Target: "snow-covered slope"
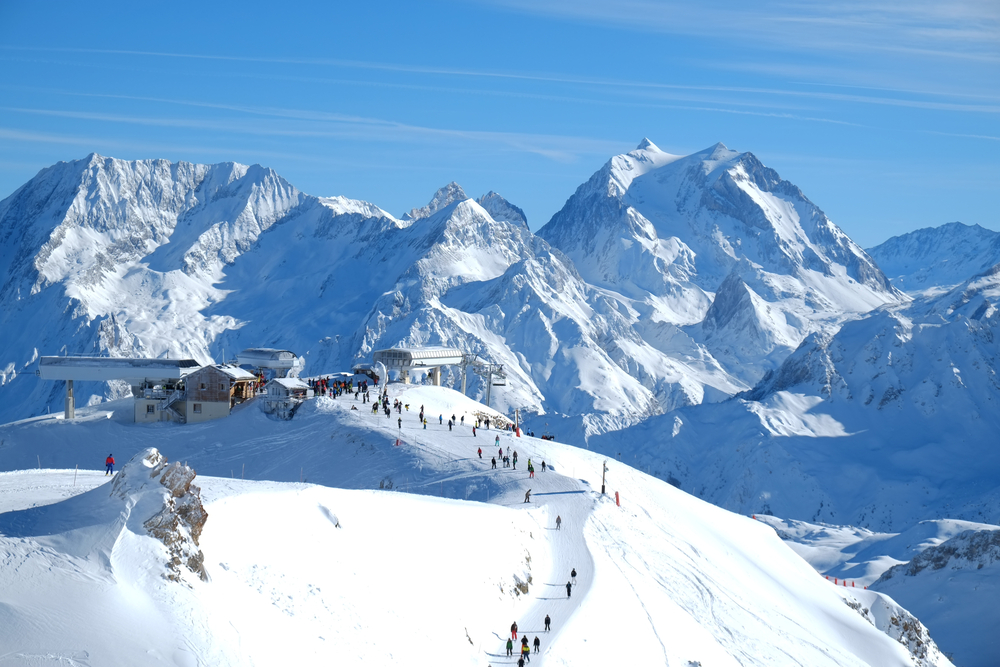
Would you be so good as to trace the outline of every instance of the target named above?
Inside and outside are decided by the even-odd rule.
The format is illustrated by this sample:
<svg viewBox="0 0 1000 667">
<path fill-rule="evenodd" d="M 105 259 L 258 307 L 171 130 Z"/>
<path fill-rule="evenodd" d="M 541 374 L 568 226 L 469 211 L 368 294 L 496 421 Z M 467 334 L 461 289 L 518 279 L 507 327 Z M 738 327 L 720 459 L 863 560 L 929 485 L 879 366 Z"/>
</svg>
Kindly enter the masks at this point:
<svg viewBox="0 0 1000 667">
<path fill-rule="evenodd" d="M 607 481 L 622 503 L 592 490 L 600 483 L 602 456 L 560 444 L 465 427 L 419 426 L 413 412 L 402 412 L 403 424 L 351 408 L 355 400 L 310 400 L 290 422 L 270 420 L 251 404 L 228 419 L 194 425 L 128 424 L 129 401 L 82 410 L 76 421 L 45 417 L 0 427 L 0 469 L 8 470 L 37 455 L 46 465 L 66 469 L 76 462 L 102 461 L 110 448 L 120 460 L 138 453 L 119 481 L 57 504 L 0 514 L 0 554 L 18 567 L 0 568 L 0 641 L 8 655 L 27 662 L 41 656 L 80 663 L 263 665 L 320 663 L 335 654 L 339 664 L 499 664 L 510 622 L 542 643 L 533 665 L 605 665 L 626 655 L 638 665 L 948 666 L 922 625 L 890 599 L 872 591 L 847 591 L 827 583 L 762 524 L 717 508 L 626 466 L 610 461 Z M 186 575 L 171 581 L 167 548 L 149 536 L 148 517 L 159 514 L 172 498 L 151 478 L 138 491 L 132 483 L 162 469 L 154 445 L 196 469 L 207 516 L 198 541 L 208 580 Z M 392 386 L 389 395 L 433 413 L 470 415 L 485 408 L 446 388 Z M 497 441 L 519 451 L 521 467 L 492 469 L 488 460 Z M 3 475 L 1 488 L 12 489 L 11 477 L 23 476 L 28 494 L 37 499 L 38 471 Z M 562 589 L 572 567 L 579 575 L 571 598 Z M 337 489 L 298 483 L 303 477 L 344 487 Z M 553 632 L 543 633 L 541 619 L 551 615 Z M 536 465 L 533 479 L 523 468 L 529 457 Z M 237 471 L 258 481 L 231 480 Z"/>
<path fill-rule="evenodd" d="M 909 305 L 884 308 L 844 325 L 836 335 L 812 334 L 779 368 L 751 390 L 728 402 L 679 410 L 620 433 L 592 439 L 589 446 L 610 453 L 622 452 L 644 468 L 710 501 L 742 513 L 771 513 L 788 518 L 860 526 L 882 531 L 903 529 L 925 519 L 953 518 L 1000 525 L 1000 451 L 994 445 L 1000 425 L 1000 342 L 995 333 L 1000 322 L 1000 266 L 941 295 L 918 300 Z"/>
<path fill-rule="evenodd" d="M 538 234 L 569 256 L 587 281 L 628 298 L 646 321 L 690 326 L 692 335 L 737 376 L 751 383 L 777 364 L 809 333 L 834 327 L 853 315 L 901 299 L 872 260 L 794 185 L 782 179 L 750 153 L 739 153 L 719 144 L 689 156 L 668 155 L 646 139 L 633 151 L 613 158 L 577 191 Z"/>
<path fill-rule="evenodd" d="M 970 275 L 985 271 L 1000 262 L 1000 233 L 979 226 L 953 222 L 934 228 L 926 228 L 891 238 L 867 251 L 897 287 L 908 292 L 917 293 L 933 288 L 950 287 L 965 281 Z"/>
</svg>

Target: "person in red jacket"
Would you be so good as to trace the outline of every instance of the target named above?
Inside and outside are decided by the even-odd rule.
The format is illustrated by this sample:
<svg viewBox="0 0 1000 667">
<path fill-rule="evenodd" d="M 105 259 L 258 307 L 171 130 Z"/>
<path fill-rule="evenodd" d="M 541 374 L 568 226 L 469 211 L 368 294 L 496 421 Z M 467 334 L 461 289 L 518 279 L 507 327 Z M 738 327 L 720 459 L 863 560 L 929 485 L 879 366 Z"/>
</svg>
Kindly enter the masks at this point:
<svg viewBox="0 0 1000 667">
<path fill-rule="evenodd" d="M 106 475 L 113 475 L 113 468 L 115 461 L 112 455 L 110 453 L 106 460 Z"/>
</svg>

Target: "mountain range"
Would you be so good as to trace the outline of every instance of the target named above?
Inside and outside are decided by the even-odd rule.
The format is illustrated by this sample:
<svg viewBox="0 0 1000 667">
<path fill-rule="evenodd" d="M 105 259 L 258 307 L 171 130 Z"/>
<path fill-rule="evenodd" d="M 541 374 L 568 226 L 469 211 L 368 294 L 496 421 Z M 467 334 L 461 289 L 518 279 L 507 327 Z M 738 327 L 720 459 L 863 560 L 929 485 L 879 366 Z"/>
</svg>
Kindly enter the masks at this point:
<svg viewBox="0 0 1000 667">
<path fill-rule="evenodd" d="M 797 189 L 752 156 L 718 145 L 687 157 L 669 155 L 645 139 L 635 151 L 611 158 L 536 235 L 529 230 L 523 211 L 492 191 L 474 201 L 454 182 L 437 191 L 430 203 L 397 218 L 373 204 L 347 198 L 306 196 L 270 169 L 235 164 L 197 165 L 154 160 L 129 162 L 94 155 L 45 169 L 0 204 L 0 292 L 5 358 L 0 361 L 1 419 L 24 418 L 61 405 L 62 390 L 25 377 L 39 354 L 190 357 L 206 362 L 254 345 L 289 348 L 307 358 L 307 374 L 335 371 L 369 358 L 373 349 L 398 345 L 446 344 L 503 365 L 511 381 L 496 405 L 547 416 L 570 441 L 626 426 L 679 407 L 723 400 L 755 384 L 811 333 L 828 330 L 876 306 L 905 301 L 866 254 Z M 112 384 L 77 388 L 79 404 L 123 396 L 128 388 Z M 476 378 L 469 391 L 481 397 L 486 387 Z M 455 387 L 459 376 L 453 368 L 443 381 Z"/>
</svg>

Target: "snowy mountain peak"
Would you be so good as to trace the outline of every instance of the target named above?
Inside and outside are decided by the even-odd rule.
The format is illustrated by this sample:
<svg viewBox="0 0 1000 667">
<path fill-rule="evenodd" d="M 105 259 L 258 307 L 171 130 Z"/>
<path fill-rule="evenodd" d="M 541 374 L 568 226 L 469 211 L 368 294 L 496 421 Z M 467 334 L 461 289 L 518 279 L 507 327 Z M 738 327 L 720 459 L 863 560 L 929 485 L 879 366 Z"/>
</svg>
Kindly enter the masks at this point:
<svg viewBox="0 0 1000 667">
<path fill-rule="evenodd" d="M 663 152 L 648 138 L 644 137 L 638 145 L 635 150 L 640 151 L 648 150 L 652 151 Z"/>
<path fill-rule="evenodd" d="M 416 220 L 428 217 L 456 201 L 462 201 L 469 198 L 459 184 L 453 181 L 436 191 L 430 202 L 426 206 L 412 209 L 407 213 L 403 215 L 402 219 L 408 221 Z"/>
<path fill-rule="evenodd" d="M 490 215 L 495 220 L 499 222 L 503 221 L 527 226 L 526 216 L 522 209 L 512 204 L 493 190 L 476 200 L 478 204 L 484 208 Z"/>
</svg>

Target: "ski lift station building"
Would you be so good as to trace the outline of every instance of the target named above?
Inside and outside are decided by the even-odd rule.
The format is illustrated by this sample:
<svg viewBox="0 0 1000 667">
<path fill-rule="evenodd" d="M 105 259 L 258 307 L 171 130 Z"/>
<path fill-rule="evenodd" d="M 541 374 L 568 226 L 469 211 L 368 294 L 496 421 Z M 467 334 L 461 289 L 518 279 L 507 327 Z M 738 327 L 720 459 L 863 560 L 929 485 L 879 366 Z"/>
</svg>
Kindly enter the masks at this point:
<svg viewBox="0 0 1000 667">
<path fill-rule="evenodd" d="M 463 364 L 463 353 L 457 349 L 445 347 L 400 347 L 373 351 L 373 365 L 380 363 L 384 364 L 387 370 L 398 370 L 403 383 L 409 383 L 411 372 L 416 371 L 427 372 L 434 386 L 440 386 L 441 366 L 450 365 L 459 366 Z"/>
<path fill-rule="evenodd" d="M 291 351 L 271 348 L 249 348 L 244 350 L 237 355 L 237 365 L 242 366 L 249 366 L 253 368 L 268 369 L 274 372 L 274 377 L 280 378 L 289 377 L 297 377 L 304 366 L 304 360 Z"/>
</svg>

